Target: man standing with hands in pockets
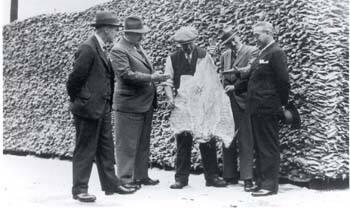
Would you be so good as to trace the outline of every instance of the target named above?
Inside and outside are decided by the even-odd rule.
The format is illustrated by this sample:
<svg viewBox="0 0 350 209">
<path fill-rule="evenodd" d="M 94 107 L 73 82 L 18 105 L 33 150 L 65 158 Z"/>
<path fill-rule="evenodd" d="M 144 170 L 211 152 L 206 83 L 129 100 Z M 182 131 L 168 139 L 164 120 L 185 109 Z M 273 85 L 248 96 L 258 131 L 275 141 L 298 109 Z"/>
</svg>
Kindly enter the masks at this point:
<svg viewBox="0 0 350 209">
<path fill-rule="evenodd" d="M 114 74 L 109 60 L 106 55 L 104 47 L 107 42 L 111 43 L 116 36 L 120 25 L 115 15 L 110 12 L 97 12 L 95 23 L 90 25 L 96 28 L 95 34 L 79 46 L 78 50 L 75 56 L 73 71 L 69 76 L 67 84 L 67 89 L 71 104 L 70 109 L 74 117 L 74 123 L 76 130 L 76 142 L 72 160 L 73 168 L 73 183 L 72 192 L 73 198 L 83 202 L 94 202 L 97 198 L 93 195 L 88 193 L 88 184 L 94 159 L 96 163 L 102 189 L 108 195 L 115 193 L 126 194 L 135 192 L 136 190 L 132 188 L 126 188 L 121 185 L 115 174 L 114 163 L 114 147 L 112 134 L 111 113 L 112 100 L 114 85 Z"/>
</svg>

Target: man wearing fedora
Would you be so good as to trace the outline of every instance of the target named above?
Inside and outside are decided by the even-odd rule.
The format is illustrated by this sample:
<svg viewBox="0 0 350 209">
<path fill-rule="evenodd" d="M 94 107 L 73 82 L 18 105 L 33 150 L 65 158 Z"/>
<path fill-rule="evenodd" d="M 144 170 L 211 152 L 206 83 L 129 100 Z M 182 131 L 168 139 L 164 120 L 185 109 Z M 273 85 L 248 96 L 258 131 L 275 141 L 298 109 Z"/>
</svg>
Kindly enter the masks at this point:
<svg viewBox="0 0 350 209">
<path fill-rule="evenodd" d="M 72 160 L 73 166 L 73 186 L 72 190 L 73 198 L 83 202 L 94 202 L 97 198 L 93 195 L 88 193 L 88 184 L 94 159 L 95 160 L 102 189 L 108 195 L 115 193 L 126 194 L 135 192 L 135 189 L 123 187 L 120 183 L 115 174 L 114 145 L 112 135 L 111 114 L 112 98 L 114 86 L 114 74 L 109 60 L 104 49 L 105 44 L 109 42 L 113 42 L 118 30 L 121 26 L 113 13 L 104 11 L 102 12 L 97 12 L 95 23 L 91 24 L 95 29 L 95 33 L 79 46 L 78 50 L 75 55 L 75 60 L 73 68 L 73 72 L 70 73 L 67 84 L 67 90 L 71 101 L 70 109 L 74 117 L 74 123 L 76 130 L 76 142 Z"/>
<path fill-rule="evenodd" d="M 258 53 L 258 49 L 253 46 L 249 46 L 242 43 L 238 36 L 231 27 L 228 27 L 223 29 L 221 40 L 226 49 L 220 58 L 220 66 L 219 70 L 222 75 L 223 83 L 225 90 L 229 96 L 236 129 L 235 140 L 233 140 L 231 145 L 227 148 L 223 145 L 223 178 L 230 184 L 238 184 L 238 178 L 244 180 L 244 191 L 250 191 L 253 187 L 252 178 L 253 180 L 253 140 L 251 134 L 251 127 L 249 117 L 245 112 L 247 89 L 247 78 L 249 74 L 250 66 L 250 62 L 255 59 Z M 238 174 L 237 151 L 237 146 L 239 143 L 239 166 L 240 174 Z"/>
<path fill-rule="evenodd" d="M 266 196 L 278 193 L 278 178 L 280 162 L 279 139 L 278 133 L 279 129 L 278 124 L 278 119 L 283 109 L 283 106 L 287 106 L 290 86 L 289 80 L 286 55 L 274 40 L 273 35 L 273 27 L 271 23 L 265 22 L 259 22 L 253 26 L 253 33 L 260 51 L 258 56 L 252 64 L 248 84 L 247 105 L 246 110 L 250 116 L 252 127 L 253 139 L 255 144 L 257 176 L 257 189 L 251 193 L 254 196 Z"/>
<path fill-rule="evenodd" d="M 139 17 L 131 16 L 125 19 L 124 26 L 124 35 L 120 40 L 113 48 L 111 54 L 112 64 L 116 77 L 116 89 L 114 93 L 115 127 L 117 170 L 117 175 L 120 179 L 125 187 L 139 187 L 142 185 L 155 185 L 159 183 L 159 180 L 153 180 L 148 175 L 148 167 L 150 148 L 150 139 L 153 111 L 157 106 L 157 102 L 155 82 L 160 82 L 166 80 L 169 76 L 155 72 L 150 61 L 141 46 L 141 42 L 144 34 L 148 32 L 149 28 L 145 25 Z"/>
<path fill-rule="evenodd" d="M 175 107 L 174 98 L 177 94 L 177 91 L 180 87 L 181 75 L 187 75 L 194 76 L 199 62 L 203 62 L 212 57 L 203 49 L 195 45 L 193 42 L 197 37 L 197 31 L 191 27 L 183 27 L 176 31 L 173 38 L 176 43 L 181 45 L 181 50 L 178 50 L 167 58 L 165 66 L 165 73 L 170 75 L 170 77 L 167 81 L 163 83 L 166 95 L 169 101 L 170 107 Z M 181 189 L 187 185 L 190 172 L 192 143 L 193 145 L 193 138 L 191 134 L 187 132 L 182 132 L 176 136 L 176 140 L 177 148 L 175 168 L 176 168 L 175 177 L 175 183 L 170 186 L 171 189 Z M 226 182 L 219 178 L 219 172 L 217 163 L 216 142 L 213 138 L 208 142 L 204 143 L 200 143 L 199 147 L 202 159 L 202 162 L 204 170 L 204 174 L 206 182 L 206 186 L 222 187 L 226 187 Z"/>
</svg>

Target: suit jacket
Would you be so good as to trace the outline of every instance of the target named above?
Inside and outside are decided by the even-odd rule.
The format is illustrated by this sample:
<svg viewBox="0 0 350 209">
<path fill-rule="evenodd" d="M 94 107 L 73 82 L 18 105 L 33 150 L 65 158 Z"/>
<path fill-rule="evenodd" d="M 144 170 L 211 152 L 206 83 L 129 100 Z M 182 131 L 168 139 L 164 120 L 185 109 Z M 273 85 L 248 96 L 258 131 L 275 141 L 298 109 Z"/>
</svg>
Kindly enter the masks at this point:
<svg viewBox="0 0 350 209">
<path fill-rule="evenodd" d="M 67 87 L 68 94 L 72 103 L 70 109 L 72 113 L 85 118 L 97 119 L 102 117 L 107 104 L 111 106 L 114 86 L 114 74 L 109 61 L 98 42 L 95 36 L 92 36 L 79 46 L 78 50 L 75 54 L 75 60 L 73 68 L 73 72 L 68 76 Z"/>
<path fill-rule="evenodd" d="M 234 66 L 239 68 L 248 66 L 250 59 L 254 59 L 258 54 L 258 49 L 253 46 L 244 45 L 244 43 L 241 48 L 237 53 L 237 56 L 233 62 L 232 57 L 232 50 L 228 50 L 224 52 L 220 58 L 221 64 L 221 69 L 224 71 L 228 71 Z M 234 92 L 230 92 L 228 96 L 233 96 L 240 108 L 245 109 L 246 99 L 246 95 L 247 95 L 246 91 L 247 79 L 249 72 L 242 72 L 240 76 L 236 76 L 235 74 L 224 74 L 224 87 L 228 85 L 235 85 L 236 91 Z"/>
<path fill-rule="evenodd" d="M 147 112 L 153 105 L 154 109 L 157 105 L 156 96 L 156 89 L 154 84 L 151 80 L 151 75 L 153 72 L 153 68 L 147 56 L 142 56 L 136 49 L 134 45 L 129 42 L 123 37 L 113 48 L 111 54 L 112 65 L 116 76 L 116 86 L 114 94 L 114 109 L 124 112 L 141 113 Z"/>
<path fill-rule="evenodd" d="M 251 73 L 249 79 L 248 86 L 247 105 L 247 109 L 250 114 L 276 114 L 280 113 L 282 105 L 286 105 L 288 101 L 289 91 L 290 88 L 289 79 L 287 68 L 287 62 L 286 55 L 278 45 L 277 43 L 274 43 L 261 52 L 261 53 L 253 63 L 251 69 Z"/>
</svg>

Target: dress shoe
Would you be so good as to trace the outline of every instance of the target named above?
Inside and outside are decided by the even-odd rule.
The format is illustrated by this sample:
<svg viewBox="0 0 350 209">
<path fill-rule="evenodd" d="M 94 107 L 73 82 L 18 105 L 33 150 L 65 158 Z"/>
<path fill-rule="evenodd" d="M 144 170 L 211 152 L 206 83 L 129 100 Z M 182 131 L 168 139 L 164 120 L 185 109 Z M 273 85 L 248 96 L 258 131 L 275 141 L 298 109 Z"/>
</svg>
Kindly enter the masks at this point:
<svg viewBox="0 0 350 209">
<path fill-rule="evenodd" d="M 129 183 L 123 184 L 123 187 L 127 188 L 131 188 L 140 189 L 141 188 L 141 184 L 138 184 L 134 182 Z"/>
<path fill-rule="evenodd" d="M 252 180 L 250 179 L 246 180 L 244 180 L 244 191 L 249 192 L 255 192 L 259 190 L 259 187 L 256 185 L 254 185 Z"/>
<path fill-rule="evenodd" d="M 135 188 L 129 188 L 122 186 L 124 185 L 118 185 L 120 186 L 116 187 L 114 191 L 105 191 L 105 195 L 113 195 L 114 193 L 123 194 L 131 194 L 137 191 L 137 189 Z"/>
<path fill-rule="evenodd" d="M 95 196 L 87 193 L 78 193 L 80 194 L 75 194 L 73 195 L 73 199 L 77 200 L 81 202 L 95 202 L 96 198 Z"/>
<path fill-rule="evenodd" d="M 206 182 L 206 186 L 221 187 L 226 187 L 227 185 L 227 183 L 223 180 L 217 177 L 211 179 L 208 179 Z"/>
<path fill-rule="evenodd" d="M 172 189 L 181 189 L 186 186 L 188 185 L 188 183 L 177 181 L 169 187 Z"/>
<path fill-rule="evenodd" d="M 224 178 L 224 179 L 228 186 L 229 185 L 233 185 L 238 184 L 238 179 L 236 178 Z"/>
<path fill-rule="evenodd" d="M 135 180 L 134 183 L 137 184 L 142 185 L 140 184 L 147 185 L 156 185 L 160 183 L 160 181 L 158 180 L 152 180 L 152 179 L 148 177 L 144 179 Z"/>
<path fill-rule="evenodd" d="M 261 189 L 257 191 L 251 193 L 252 196 L 256 197 L 267 196 L 277 194 L 277 192 L 272 191 L 264 189 Z"/>
</svg>

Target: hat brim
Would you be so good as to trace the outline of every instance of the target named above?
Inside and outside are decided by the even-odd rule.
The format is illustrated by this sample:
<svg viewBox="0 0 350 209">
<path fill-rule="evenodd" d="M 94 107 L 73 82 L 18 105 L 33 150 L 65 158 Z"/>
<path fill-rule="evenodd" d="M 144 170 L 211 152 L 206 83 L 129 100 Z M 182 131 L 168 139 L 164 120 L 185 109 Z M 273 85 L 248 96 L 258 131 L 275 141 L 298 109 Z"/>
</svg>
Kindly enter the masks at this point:
<svg viewBox="0 0 350 209">
<path fill-rule="evenodd" d="M 150 28 L 146 26 L 142 26 L 144 27 L 141 29 L 126 29 L 122 31 L 124 32 L 139 33 L 146 33 L 150 31 Z"/>
<path fill-rule="evenodd" d="M 191 43 L 196 39 L 191 39 L 193 40 L 173 40 L 179 44 L 186 44 Z"/>
<path fill-rule="evenodd" d="M 195 37 L 191 39 L 185 40 L 180 40 L 175 38 L 175 36 L 174 34 L 171 38 L 171 40 L 172 40 L 180 44 L 186 44 L 191 43 L 197 38 Z"/>
<path fill-rule="evenodd" d="M 234 38 L 235 34 L 232 34 L 232 35 L 220 43 L 222 45 L 226 44 L 226 43 Z"/>
<path fill-rule="evenodd" d="M 102 26 L 117 27 L 123 27 L 123 25 L 119 24 L 101 24 L 91 23 L 90 26 L 95 27 Z"/>
</svg>

